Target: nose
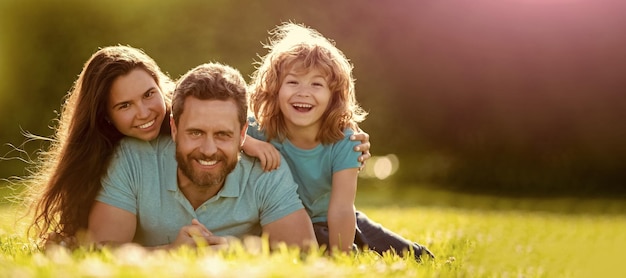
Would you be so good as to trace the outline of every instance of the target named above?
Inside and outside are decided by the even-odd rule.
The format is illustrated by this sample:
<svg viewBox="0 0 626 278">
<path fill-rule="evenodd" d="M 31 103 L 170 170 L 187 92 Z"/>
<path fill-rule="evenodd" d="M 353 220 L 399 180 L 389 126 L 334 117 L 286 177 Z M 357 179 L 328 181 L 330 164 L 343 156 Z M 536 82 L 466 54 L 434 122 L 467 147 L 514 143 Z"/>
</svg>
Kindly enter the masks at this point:
<svg viewBox="0 0 626 278">
<path fill-rule="evenodd" d="M 202 154 L 206 156 L 210 156 L 216 153 L 217 152 L 217 148 L 214 139 L 210 136 L 206 136 L 208 137 L 204 140 L 203 140 L 199 148 L 199 150 Z"/>
<path fill-rule="evenodd" d="M 150 107 L 147 105 L 143 103 L 139 105 L 138 106 L 137 117 L 141 119 L 144 119 L 149 117 L 150 113 Z"/>
<path fill-rule="evenodd" d="M 297 96 L 306 97 L 310 96 L 310 89 L 308 87 L 302 86 L 297 92 Z"/>
</svg>

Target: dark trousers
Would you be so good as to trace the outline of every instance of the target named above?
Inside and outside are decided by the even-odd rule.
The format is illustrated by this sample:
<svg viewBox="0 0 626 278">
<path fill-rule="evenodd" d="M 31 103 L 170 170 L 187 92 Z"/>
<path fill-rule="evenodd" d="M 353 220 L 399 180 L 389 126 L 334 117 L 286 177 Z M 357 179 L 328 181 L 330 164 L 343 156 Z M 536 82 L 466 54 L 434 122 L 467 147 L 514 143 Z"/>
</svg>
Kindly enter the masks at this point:
<svg viewBox="0 0 626 278">
<path fill-rule="evenodd" d="M 381 225 L 369 219 L 363 212 L 356 211 L 356 230 L 354 244 L 361 249 L 366 247 L 382 255 L 383 251 L 394 250 L 398 255 L 403 256 L 405 251 L 412 250 L 416 260 L 420 261 L 420 256 L 423 255 L 434 258 L 434 255 L 425 247 L 410 241 L 391 231 L 385 228 Z M 320 222 L 312 224 L 319 246 L 329 246 L 329 234 L 327 222 Z"/>
</svg>

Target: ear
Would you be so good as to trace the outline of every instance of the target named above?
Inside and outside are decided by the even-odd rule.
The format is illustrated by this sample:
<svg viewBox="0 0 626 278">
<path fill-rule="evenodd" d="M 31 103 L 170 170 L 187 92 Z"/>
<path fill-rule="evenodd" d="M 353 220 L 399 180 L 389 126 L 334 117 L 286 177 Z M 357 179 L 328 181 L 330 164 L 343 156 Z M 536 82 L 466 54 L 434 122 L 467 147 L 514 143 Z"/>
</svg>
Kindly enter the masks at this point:
<svg viewBox="0 0 626 278">
<path fill-rule="evenodd" d="M 172 116 L 170 116 L 170 121 L 171 135 L 172 139 L 174 142 L 175 144 L 176 140 L 177 128 L 174 120 Z"/>
<path fill-rule="evenodd" d="M 240 147 L 242 147 L 244 143 L 247 136 L 247 130 L 250 122 L 246 121 L 245 120 L 244 125 L 242 128 L 240 136 L 241 136 Z"/>
</svg>

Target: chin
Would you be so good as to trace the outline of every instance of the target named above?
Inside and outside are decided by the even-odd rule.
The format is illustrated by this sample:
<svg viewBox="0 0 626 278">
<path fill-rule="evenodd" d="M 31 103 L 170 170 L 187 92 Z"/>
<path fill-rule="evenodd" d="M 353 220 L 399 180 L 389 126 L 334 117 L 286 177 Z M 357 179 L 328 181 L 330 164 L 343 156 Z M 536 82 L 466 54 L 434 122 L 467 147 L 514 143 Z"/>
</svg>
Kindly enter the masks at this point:
<svg viewBox="0 0 626 278">
<path fill-rule="evenodd" d="M 158 136 L 158 133 L 153 133 L 155 134 L 145 134 L 136 138 L 146 141 L 150 141 L 154 139 Z"/>
</svg>

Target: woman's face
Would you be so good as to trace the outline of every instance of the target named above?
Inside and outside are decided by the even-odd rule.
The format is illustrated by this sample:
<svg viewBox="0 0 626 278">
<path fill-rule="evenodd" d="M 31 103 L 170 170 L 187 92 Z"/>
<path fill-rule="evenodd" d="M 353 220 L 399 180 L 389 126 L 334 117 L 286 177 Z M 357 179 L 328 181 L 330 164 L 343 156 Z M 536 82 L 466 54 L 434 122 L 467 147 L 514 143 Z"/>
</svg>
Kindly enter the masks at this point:
<svg viewBox="0 0 626 278">
<path fill-rule="evenodd" d="M 164 99 L 159 87 L 156 82 L 150 74 L 141 68 L 137 68 L 126 75 L 120 76 L 115 79 L 112 85 L 108 100 L 107 111 L 110 122 L 124 135 L 147 141 L 154 139 L 159 135 L 161 125 L 165 117 L 166 107 Z"/>
</svg>

